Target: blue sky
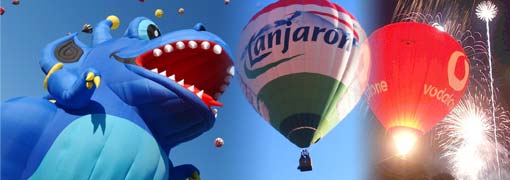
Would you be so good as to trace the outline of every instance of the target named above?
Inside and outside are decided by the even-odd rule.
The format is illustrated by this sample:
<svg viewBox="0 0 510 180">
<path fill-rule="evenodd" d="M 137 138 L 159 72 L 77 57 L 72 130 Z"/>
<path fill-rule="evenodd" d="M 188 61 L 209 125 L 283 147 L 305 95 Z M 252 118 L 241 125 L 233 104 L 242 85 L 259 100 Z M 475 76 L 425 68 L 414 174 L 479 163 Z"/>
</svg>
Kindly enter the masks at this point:
<svg viewBox="0 0 510 180">
<path fill-rule="evenodd" d="M 182 0 L 176 1 L 148 0 L 144 3 L 134 0 L 90 0 L 72 1 L 64 0 L 42 1 L 21 1 L 21 5 L 13 7 L 8 0 L 2 0 L 0 5 L 6 9 L 6 13 L 0 17 L 1 97 L 2 101 L 19 96 L 40 96 L 44 94 L 42 83 L 44 76 L 38 64 L 42 48 L 48 43 L 70 32 L 79 32 L 84 23 L 95 24 L 110 14 L 117 15 L 121 20 L 121 27 L 112 33 L 114 37 L 120 37 L 130 20 L 138 16 L 145 16 L 154 20 L 159 26 L 162 33 L 191 27 L 198 22 L 203 22 L 208 30 L 222 37 L 230 46 L 233 53 L 238 43 L 241 30 L 254 14 L 273 1 L 265 0 L 231 0 L 230 5 L 224 5 L 222 0 Z M 312 172 L 300 173 L 297 168 L 300 149 L 288 141 L 260 117 L 247 102 L 241 92 L 236 78 L 221 99 L 225 106 L 220 109 L 217 121 L 212 130 L 192 141 L 183 144 L 172 150 L 171 157 L 175 165 L 190 163 L 200 168 L 203 179 L 242 179 L 247 180 L 270 179 L 362 179 L 371 167 L 368 163 L 371 151 L 367 150 L 370 135 L 367 131 L 366 120 L 359 114 L 364 114 L 366 106 L 359 106 L 320 142 L 310 148 L 314 168 Z M 350 0 L 333 0 L 353 14 L 369 34 L 374 29 L 372 20 L 376 13 L 371 8 L 369 0 L 354 1 Z M 216 137 L 222 137 L 225 141 L 225 147 L 215 148 L 213 144 Z M 162 8 L 166 15 L 158 20 L 153 14 L 156 8 Z M 79 37 L 83 41 L 89 44 L 91 36 L 82 32 Z M 181 7 L 185 9 L 184 15 L 178 15 L 177 10 Z"/>
</svg>

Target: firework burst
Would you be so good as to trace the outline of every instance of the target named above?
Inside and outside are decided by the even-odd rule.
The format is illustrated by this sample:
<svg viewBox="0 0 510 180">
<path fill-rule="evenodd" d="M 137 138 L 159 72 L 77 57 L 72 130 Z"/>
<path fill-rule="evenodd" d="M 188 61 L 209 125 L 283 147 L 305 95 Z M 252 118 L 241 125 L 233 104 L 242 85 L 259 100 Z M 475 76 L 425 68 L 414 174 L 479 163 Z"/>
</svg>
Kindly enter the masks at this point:
<svg viewBox="0 0 510 180">
<path fill-rule="evenodd" d="M 510 165 L 508 150 L 503 147 L 508 147 L 510 142 L 507 134 L 503 134 L 510 131 L 509 127 L 510 123 L 508 112 L 501 106 L 496 107 L 499 132 L 498 137 L 501 141 L 497 144 L 494 140 L 492 114 L 490 109 L 491 101 L 483 90 L 476 89 L 465 93 L 463 98 L 447 117 L 438 125 L 437 130 L 436 137 L 439 141 L 439 148 L 443 151 L 442 158 L 446 158 L 451 165 L 451 171 L 456 178 L 462 180 L 471 180 L 492 179 L 497 176 L 498 168 L 496 163 L 497 159 L 496 152 L 503 158 L 498 159 L 505 165 Z"/>
<path fill-rule="evenodd" d="M 474 0 L 451 0 L 447 1 L 439 0 L 398 0 L 397 5 L 394 11 L 392 22 L 408 21 L 426 23 L 432 25 L 436 23 L 443 27 L 445 30 L 451 34 L 458 32 L 463 32 L 467 30 L 470 24 L 470 13 L 466 10 L 471 7 L 466 6 L 466 4 L 474 3 Z M 454 17 L 456 18 L 449 18 Z"/>
<path fill-rule="evenodd" d="M 492 93 L 491 62 L 487 61 L 489 57 L 486 43 L 481 40 L 483 38 L 480 33 L 473 33 L 469 31 L 461 32 L 452 32 L 452 34 L 461 44 L 470 60 L 470 84 L 465 94 L 459 103 L 445 119 L 439 123 L 433 131 L 435 135 L 434 140 L 438 144 L 441 151 L 441 158 L 446 159 L 451 168 L 452 173 L 458 180 L 479 180 L 510 179 L 510 174 L 500 174 L 501 169 L 505 172 L 510 172 L 510 161 L 509 157 L 510 141 L 510 113 L 503 104 L 494 103 L 494 110 L 492 109 L 493 101 L 498 98 L 499 90 L 494 88 L 494 97 Z M 493 130 L 497 127 L 496 131 Z"/>
<path fill-rule="evenodd" d="M 496 16 L 497 12 L 497 7 L 490 1 L 484 1 L 477 5 L 476 10 L 476 14 L 479 19 L 483 19 L 482 20 L 487 22 L 492 21 L 492 19 Z"/>
</svg>

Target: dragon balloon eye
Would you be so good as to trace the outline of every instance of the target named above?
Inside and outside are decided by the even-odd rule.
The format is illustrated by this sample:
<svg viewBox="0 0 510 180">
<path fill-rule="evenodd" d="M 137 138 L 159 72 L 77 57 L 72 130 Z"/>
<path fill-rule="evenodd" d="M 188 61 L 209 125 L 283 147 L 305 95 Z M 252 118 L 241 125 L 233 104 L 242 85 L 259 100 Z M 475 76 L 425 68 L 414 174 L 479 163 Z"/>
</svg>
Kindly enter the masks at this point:
<svg viewBox="0 0 510 180">
<path fill-rule="evenodd" d="M 149 39 L 153 39 L 158 37 L 160 36 L 160 32 L 158 28 L 153 24 L 150 24 L 147 28 L 147 33 L 149 37 Z"/>
<path fill-rule="evenodd" d="M 155 23 L 149 20 L 144 20 L 140 22 L 138 26 L 138 37 L 143 40 L 151 40 L 160 36 L 161 34 L 159 29 L 155 24 Z"/>
</svg>

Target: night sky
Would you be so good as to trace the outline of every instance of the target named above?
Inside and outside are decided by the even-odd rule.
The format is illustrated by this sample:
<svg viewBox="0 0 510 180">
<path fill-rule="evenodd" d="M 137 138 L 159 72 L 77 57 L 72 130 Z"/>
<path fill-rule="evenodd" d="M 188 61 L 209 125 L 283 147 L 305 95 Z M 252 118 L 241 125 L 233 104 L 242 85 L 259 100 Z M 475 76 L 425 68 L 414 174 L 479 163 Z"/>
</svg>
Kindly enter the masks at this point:
<svg viewBox="0 0 510 180">
<path fill-rule="evenodd" d="M 394 156 L 394 148 L 386 142 L 392 141 L 384 129 L 373 115 L 370 112 L 366 119 L 373 119 L 371 126 L 374 129 L 372 145 L 374 150 L 373 166 L 375 170 L 375 177 L 381 179 L 391 177 L 395 179 L 404 177 L 403 174 L 407 175 L 411 174 L 415 177 L 422 176 L 430 178 L 434 176 L 449 175 L 451 166 L 447 163 L 445 158 L 441 158 L 441 153 L 439 145 L 434 136 L 438 129 L 434 129 L 419 140 L 417 146 L 410 156 L 406 160 L 402 160 Z M 491 45 L 494 67 L 495 88 L 497 88 L 498 92 L 496 101 L 502 106 L 506 108 L 506 113 L 510 112 L 509 103 L 510 105 L 510 0 L 499 0 L 494 2 L 499 10 L 497 15 L 490 24 L 491 39 L 492 41 Z M 434 0 L 428 1 L 432 4 L 436 3 L 444 5 L 432 10 L 437 13 L 455 6 L 455 8 L 452 14 L 449 18 L 459 18 L 464 15 L 466 19 L 462 24 L 464 31 L 468 31 L 481 34 L 475 39 L 486 42 L 487 38 L 486 33 L 485 23 L 476 17 L 474 10 L 477 4 L 482 1 L 477 0 L 455 1 L 443 1 Z M 378 19 L 377 28 L 393 22 L 398 22 L 393 17 L 398 0 L 391 0 L 380 4 L 381 10 Z M 502 174 L 507 174 L 510 169 L 508 165 L 503 167 L 504 169 Z M 505 148 L 509 151 L 510 147 L 506 144 Z M 447 18 L 443 16 L 443 21 Z M 507 135 L 509 133 L 501 133 Z"/>
</svg>

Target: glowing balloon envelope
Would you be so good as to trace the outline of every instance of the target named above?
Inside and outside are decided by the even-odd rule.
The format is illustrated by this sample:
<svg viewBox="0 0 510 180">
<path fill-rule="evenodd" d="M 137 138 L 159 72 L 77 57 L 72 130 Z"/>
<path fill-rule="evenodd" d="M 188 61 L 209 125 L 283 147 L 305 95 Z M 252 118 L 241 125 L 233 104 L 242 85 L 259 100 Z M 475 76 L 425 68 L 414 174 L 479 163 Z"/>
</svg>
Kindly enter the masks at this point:
<svg viewBox="0 0 510 180">
<path fill-rule="evenodd" d="M 305 148 L 316 142 L 325 135 L 343 119 L 356 105 L 366 87 L 368 77 L 370 60 L 361 56 L 362 43 L 366 38 L 363 30 L 353 16 L 343 8 L 326 0 L 307 0 L 301 1 L 282 0 L 269 5 L 255 15 L 244 28 L 237 51 L 236 71 L 238 70 L 240 82 L 246 98 L 256 111 L 278 131 L 298 147 Z"/>
<path fill-rule="evenodd" d="M 372 110 L 377 118 L 393 137 L 397 144 L 397 149 L 401 155 L 407 154 L 417 138 L 430 130 L 451 111 L 463 95 L 469 81 L 469 61 L 465 54 L 461 45 L 447 33 L 439 30 L 431 25 L 411 22 L 402 22 L 388 25 L 377 30 L 369 37 L 372 59 L 372 70 L 366 95 Z"/>
</svg>

